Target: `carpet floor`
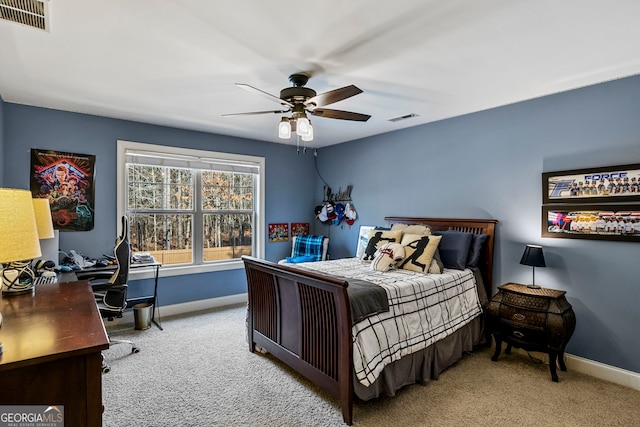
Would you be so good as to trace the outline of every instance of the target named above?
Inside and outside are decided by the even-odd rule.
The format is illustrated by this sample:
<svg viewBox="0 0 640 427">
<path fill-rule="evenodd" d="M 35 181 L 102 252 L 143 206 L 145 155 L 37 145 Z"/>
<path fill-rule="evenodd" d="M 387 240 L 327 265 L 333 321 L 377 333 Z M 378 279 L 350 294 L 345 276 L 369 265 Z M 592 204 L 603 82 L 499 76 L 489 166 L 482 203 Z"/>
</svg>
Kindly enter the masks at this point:
<svg viewBox="0 0 640 427">
<path fill-rule="evenodd" d="M 245 306 L 233 306 L 190 315 L 163 319 L 164 332 L 155 327 L 144 331 L 133 330 L 132 325 L 106 326 L 112 338 L 133 339 L 141 352 L 133 355 L 129 345 L 114 345 L 104 353 L 112 371 L 103 375 L 104 427 L 139 426 L 149 427 L 178 426 L 344 426 L 338 402 L 270 356 L 249 353 L 245 338 Z M 354 408 L 354 426 L 630 426 L 640 424 L 640 391 L 571 371 L 559 372 L 560 383 L 550 381 L 548 366 L 522 354 L 501 355 L 499 362 L 490 362 L 492 350 L 484 348 L 467 355 L 441 375 L 439 380 L 405 387 L 393 398 L 381 398 L 366 402 L 356 401 Z"/>
</svg>

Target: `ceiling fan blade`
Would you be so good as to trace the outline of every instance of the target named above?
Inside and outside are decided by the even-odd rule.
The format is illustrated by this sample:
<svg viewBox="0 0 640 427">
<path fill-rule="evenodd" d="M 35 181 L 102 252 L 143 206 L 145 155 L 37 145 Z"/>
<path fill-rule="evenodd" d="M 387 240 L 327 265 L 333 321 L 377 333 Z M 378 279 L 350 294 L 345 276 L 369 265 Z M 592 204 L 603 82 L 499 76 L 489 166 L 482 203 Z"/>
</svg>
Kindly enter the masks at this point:
<svg viewBox="0 0 640 427">
<path fill-rule="evenodd" d="M 325 109 L 317 108 L 310 112 L 311 115 L 322 117 L 336 119 L 366 122 L 371 116 L 369 115 L 358 113 L 346 111 L 330 109 Z"/>
<path fill-rule="evenodd" d="M 266 98 L 279 103 L 284 106 L 292 108 L 294 107 L 294 105 L 285 100 L 261 90 L 247 84 L 236 83 L 236 86 L 240 87 L 248 91 L 256 93 Z"/>
<path fill-rule="evenodd" d="M 329 91 L 315 96 L 306 100 L 304 104 L 308 107 L 312 109 L 316 107 L 320 107 L 332 104 L 339 101 L 343 100 L 358 94 L 362 93 L 364 91 L 353 85 L 348 86 Z"/>
<path fill-rule="evenodd" d="M 252 112 L 238 113 L 234 113 L 222 114 L 223 117 L 226 116 L 251 115 L 272 114 L 282 114 L 287 113 L 291 110 L 275 110 L 273 111 L 264 111 Z"/>
</svg>

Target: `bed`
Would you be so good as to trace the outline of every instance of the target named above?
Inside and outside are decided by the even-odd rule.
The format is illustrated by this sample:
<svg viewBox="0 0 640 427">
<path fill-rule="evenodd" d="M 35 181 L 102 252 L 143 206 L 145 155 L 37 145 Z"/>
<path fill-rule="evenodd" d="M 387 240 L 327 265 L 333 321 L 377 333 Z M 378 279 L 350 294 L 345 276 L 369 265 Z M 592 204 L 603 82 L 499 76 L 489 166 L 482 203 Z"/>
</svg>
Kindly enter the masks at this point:
<svg viewBox="0 0 640 427">
<path fill-rule="evenodd" d="M 352 425 L 354 395 L 365 401 L 383 395 L 393 396 L 397 390 L 408 384 L 436 379 L 441 372 L 460 358 L 462 354 L 485 342 L 486 336 L 483 330 L 482 308 L 491 294 L 494 238 L 496 219 L 464 219 L 385 217 L 388 226 L 398 223 L 413 225 L 426 224 L 434 232 L 452 230 L 475 235 L 486 235 L 476 269 L 457 272 L 445 269 L 442 275 L 422 275 L 452 288 L 462 281 L 458 276 L 471 274 L 477 302 L 468 302 L 472 314 L 456 315 L 467 319 L 445 334 L 433 333 L 425 343 L 398 351 L 392 342 L 387 346 L 394 351 L 381 350 L 373 368 L 362 372 L 362 366 L 367 365 L 358 343 L 359 335 L 366 323 L 378 325 L 388 313 L 370 314 L 358 322 L 352 320 L 360 314 L 354 314 L 349 292 L 356 288 L 357 279 L 344 277 L 337 274 L 318 270 L 322 265 L 306 266 L 281 265 L 251 257 L 243 256 L 248 285 L 247 337 L 250 351 L 266 351 L 339 400 L 345 424 Z M 463 306 L 469 299 L 469 284 L 466 289 L 460 291 Z M 342 263 L 349 267 L 351 260 L 336 260 L 335 265 Z"/>
</svg>

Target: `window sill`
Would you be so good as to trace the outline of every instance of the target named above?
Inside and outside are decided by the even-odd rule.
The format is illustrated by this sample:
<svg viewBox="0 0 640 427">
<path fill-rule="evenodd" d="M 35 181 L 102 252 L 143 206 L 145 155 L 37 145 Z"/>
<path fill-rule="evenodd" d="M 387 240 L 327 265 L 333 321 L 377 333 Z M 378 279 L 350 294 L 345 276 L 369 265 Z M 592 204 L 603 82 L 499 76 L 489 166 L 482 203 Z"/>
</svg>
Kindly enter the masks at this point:
<svg viewBox="0 0 640 427">
<path fill-rule="evenodd" d="M 239 269 L 245 268 L 241 259 L 237 259 L 235 260 L 231 260 L 209 264 L 197 265 L 179 265 L 173 266 L 171 265 L 161 266 L 159 270 L 159 277 L 177 276 L 212 272 Z M 155 268 L 141 268 L 130 269 L 129 274 L 132 280 L 138 280 L 156 277 L 155 276 Z"/>
</svg>

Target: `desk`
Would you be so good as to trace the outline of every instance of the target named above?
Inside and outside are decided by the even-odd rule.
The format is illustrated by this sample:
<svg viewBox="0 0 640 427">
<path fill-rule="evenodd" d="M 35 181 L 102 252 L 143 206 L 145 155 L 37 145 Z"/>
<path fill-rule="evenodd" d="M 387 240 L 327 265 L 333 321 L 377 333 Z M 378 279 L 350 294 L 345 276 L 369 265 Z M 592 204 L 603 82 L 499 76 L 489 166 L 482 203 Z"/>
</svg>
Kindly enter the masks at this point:
<svg viewBox="0 0 640 427">
<path fill-rule="evenodd" d="M 163 265 L 158 261 L 150 263 L 137 263 L 133 262 L 129 265 L 131 269 L 146 268 L 154 268 L 154 290 L 152 295 L 130 298 L 127 299 L 127 306 L 131 307 L 136 304 L 145 302 L 152 303 L 154 307 L 151 320 L 160 330 L 163 330 L 160 319 L 160 314 L 158 300 L 158 288 L 159 268 Z M 90 273 L 114 271 L 117 267 L 114 265 L 111 266 L 101 267 L 91 267 L 75 271 L 75 275 L 82 280 L 83 276 L 90 277 Z M 158 314 L 158 320 L 156 320 L 156 310 Z"/>
<path fill-rule="evenodd" d="M 91 289 L 86 281 L 77 282 L 48 284 L 36 287 L 35 293 L 0 298 L 0 311 L 3 316 L 3 323 L 0 329 L 0 341 L 4 346 L 4 351 L 0 358 L 0 405 L 64 405 L 65 427 L 101 426 L 103 413 L 102 394 L 101 351 L 109 348 L 109 341 Z"/>
</svg>

